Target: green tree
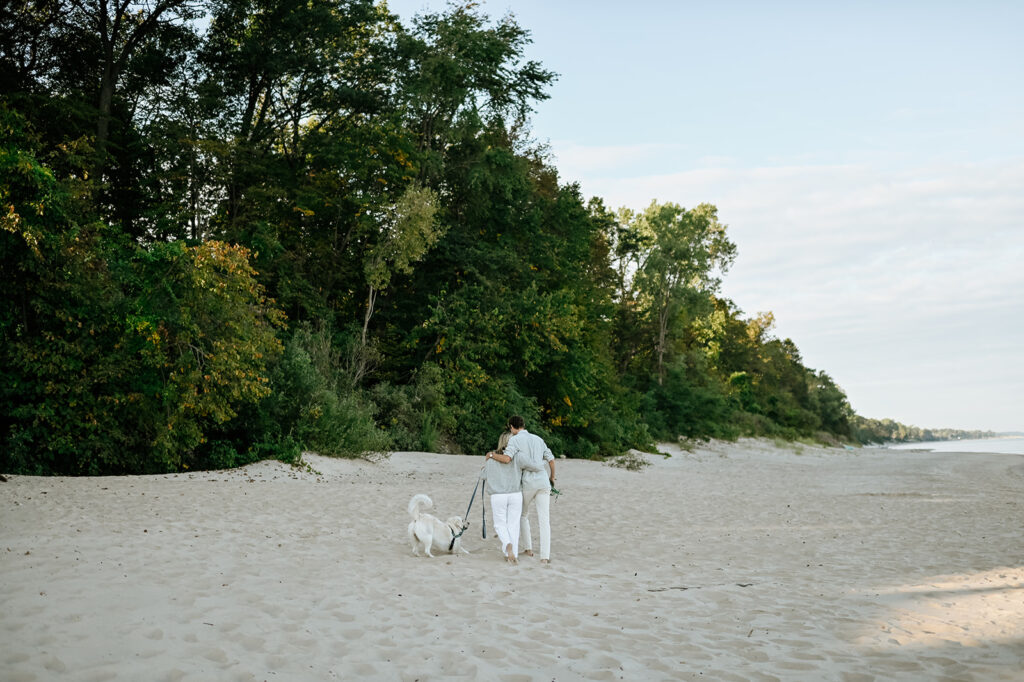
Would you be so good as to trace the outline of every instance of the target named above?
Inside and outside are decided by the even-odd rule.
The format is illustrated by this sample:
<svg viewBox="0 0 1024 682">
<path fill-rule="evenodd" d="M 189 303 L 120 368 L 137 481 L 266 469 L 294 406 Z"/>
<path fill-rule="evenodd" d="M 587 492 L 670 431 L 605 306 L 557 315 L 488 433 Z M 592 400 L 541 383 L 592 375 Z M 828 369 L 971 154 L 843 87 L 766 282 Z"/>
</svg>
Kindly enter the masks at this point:
<svg viewBox="0 0 1024 682">
<path fill-rule="evenodd" d="M 382 217 L 381 234 L 378 242 L 368 251 L 364 263 L 364 269 L 368 285 L 368 292 L 358 354 L 352 374 L 353 384 L 358 386 L 369 367 L 370 359 L 370 346 L 368 338 L 368 330 L 378 294 L 387 289 L 394 274 L 413 274 L 413 264 L 421 259 L 443 234 L 443 230 L 436 222 L 437 201 L 436 193 L 414 182 L 393 206 L 386 209 Z"/>
<path fill-rule="evenodd" d="M 625 210 L 619 213 L 619 223 L 611 236 L 621 288 L 620 299 L 623 316 L 653 327 L 652 337 L 637 343 L 650 350 L 658 382 L 664 382 L 667 361 L 674 339 L 681 337 L 680 316 L 690 306 L 707 303 L 720 286 L 720 274 L 725 272 L 735 258 L 736 246 L 726 237 L 726 227 L 717 221 L 717 208 L 705 203 L 689 210 L 675 204 L 654 202 L 643 212 L 638 214 Z M 635 347 L 629 352 L 634 356 L 641 350 Z"/>
<path fill-rule="evenodd" d="M 0 363 L 4 466 L 11 470 L 38 473 L 111 473 L 171 470 L 203 463 L 206 432 L 235 417 L 240 405 L 256 402 L 267 395 L 266 363 L 281 349 L 273 328 L 281 324 L 281 315 L 264 296 L 245 249 L 212 242 L 190 248 L 179 242 L 141 248 L 101 222 L 79 222 L 68 186 L 38 160 L 21 118 L 0 107 L 3 135 L 0 157 L 2 220 L 0 235 L 4 281 L 14 287 L 0 309 Z"/>
<path fill-rule="evenodd" d="M 282 350 L 274 328 L 283 324 L 283 316 L 265 296 L 249 260 L 250 254 L 245 248 L 211 241 L 189 248 L 178 242 L 157 246 L 142 253 L 132 268 L 137 291 L 133 302 L 137 312 L 127 315 L 127 326 L 137 353 L 148 360 L 146 369 L 154 373 L 153 379 L 159 390 L 150 397 L 159 402 L 159 427 L 152 442 L 158 458 L 174 468 L 194 464 L 194 451 L 207 441 L 206 430 L 236 418 L 240 405 L 257 402 L 268 395 L 267 362 Z"/>
<path fill-rule="evenodd" d="M 532 41 L 529 32 L 508 15 L 492 26 L 487 15 L 478 10 L 476 2 L 450 6 L 446 12 L 421 14 L 414 17 L 412 29 L 398 34 L 398 51 L 409 67 L 402 71 L 399 95 L 409 128 L 416 133 L 418 150 L 423 157 L 419 179 L 433 187 L 442 175 L 451 141 L 473 133 L 479 128 L 481 120 L 522 121 L 532 110 L 534 103 L 549 98 L 546 89 L 556 76 L 533 60 L 525 59 L 524 50 Z"/>
<path fill-rule="evenodd" d="M 304 447 L 339 456 L 388 447 L 473 451 L 492 446 L 496 431 L 513 411 L 524 415 L 560 454 L 587 457 L 650 445 L 651 437 L 848 434 L 855 415 L 829 375 L 805 367 L 794 342 L 773 337 L 771 313 L 747 318 L 718 288 L 737 252 L 713 206 L 653 202 L 645 211 L 611 210 L 560 179 L 544 148 L 530 139 L 528 116 L 556 76 L 527 55 L 531 34 L 510 15 L 493 22 L 472 2 L 417 16 L 408 28 L 374 0 L 156 0 L 150 3 L 104 4 L 105 0 L 16 0 L 0 7 L 0 120 L 3 124 L 0 245 L 6 297 L 0 303 L 2 422 L 6 461 L 19 470 L 83 472 L 145 471 L 240 464 L 261 456 L 295 457 Z M 906 437 L 938 433 L 913 427 L 854 423 L 854 428 Z M 208 31 L 193 23 L 201 10 L 209 13 Z"/>
<path fill-rule="evenodd" d="M 183 22 L 198 16 L 196 5 L 188 0 L 157 0 L 153 3 L 128 0 L 80 0 L 68 2 L 67 6 L 80 30 L 92 32 L 97 41 L 99 58 L 96 135 L 95 146 L 101 168 L 106 150 L 115 92 L 130 63 L 160 31 L 177 22 Z"/>
</svg>

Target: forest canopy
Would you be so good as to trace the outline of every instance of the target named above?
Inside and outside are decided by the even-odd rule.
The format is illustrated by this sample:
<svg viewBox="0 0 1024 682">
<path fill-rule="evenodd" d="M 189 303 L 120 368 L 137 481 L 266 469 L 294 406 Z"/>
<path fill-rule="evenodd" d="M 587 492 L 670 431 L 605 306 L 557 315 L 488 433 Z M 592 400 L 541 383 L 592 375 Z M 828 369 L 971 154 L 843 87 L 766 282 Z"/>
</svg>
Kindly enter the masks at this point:
<svg viewBox="0 0 1024 682">
<path fill-rule="evenodd" d="M 510 16 L 493 21 L 471 3 L 420 15 L 405 26 L 383 5 L 363 0 L 14 0 L 0 7 L 0 341 L 0 469 L 14 472 L 80 474 L 155 472 L 238 465 L 270 456 L 293 461 L 305 448 L 338 457 L 388 449 L 479 453 L 492 446 L 509 415 L 519 413 L 561 456 L 596 457 L 649 448 L 659 439 L 760 435 L 840 441 L 857 437 L 848 398 L 827 373 L 806 367 L 794 342 L 774 337 L 770 312 L 748 317 L 719 291 L 737 250 L 714 206 L 654 202 L 642 211 L 610 208 L 563 179 L 529 129 L 529 115 L 557 76 L 529 57 L 530 33 Z"/>
</svg>

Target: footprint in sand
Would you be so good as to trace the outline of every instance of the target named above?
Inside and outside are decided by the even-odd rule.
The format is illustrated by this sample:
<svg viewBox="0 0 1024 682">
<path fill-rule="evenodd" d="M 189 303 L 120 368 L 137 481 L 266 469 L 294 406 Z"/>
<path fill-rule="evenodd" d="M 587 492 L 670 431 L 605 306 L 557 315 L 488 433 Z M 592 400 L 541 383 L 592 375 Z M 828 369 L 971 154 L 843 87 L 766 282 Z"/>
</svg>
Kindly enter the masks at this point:
<svg viewBox="0 0 1024 682">
<path fill-rule="evenodd" d="M 226 663 L 228 659 L 226 654 L 221 648 L 208 648 L 201 653 L 202 657 L 214 663 Z"/>
<path fill-rule="evenodd" d="M 264 638 L 260 637 L 246 635 L 242 635 L 237 638 L 238 643 L 240 643 L 245 650 L 251 652 L 260 652 L 264 650 L 266 641 Z"/>
<path fill-rule="evenodd" d="M 33 646 L 38 649 L 46 648 L 58 642 L 57 638 L 51 635 L 42 635 L 33 640 Z"/>
<path fill-rule="evenodd" d="M 825 659 L 823 656 L 813 653 L 806 651 L 795 651 L 791 654 L 792 657 L 800 660 L 809 661 L 824 661 Z"/>
<path fill-rule="evenodd" d="M 279 670 L 285 668 L 288 664 L 290 660 L 288 656 L 275 655 L 271 655 L 266 658 L 266 665 L 269 670 Z"/>
<path fill-rule="evenodd" d="M 294 648 L 309 651 L 315 650 L 318 644 L 318 640 L 309 637 L 299 636 L 293 636 L 288 638 L 288 645 Z M 392 640 L 388 639 L 386 643 L 391 644 Z"/>
<path fill-rule="evenodd" d="M 492 661 L 500 660 L 506 657 L 506 653 L 502 650 L 497 648 L 490 648 L 486 649 L 482 649 L 478 655 L 485 660 Z"/>
<path fill-rule="evenodd" d="M 58 658 L 51 654 L 47 654 L 42 658 L 43 666 L 46 670 L 57 673 L 63 673 L 67 671 L 66 665 Z"/>
<path fill-rule="evenodd" d="M 372 665 L 365 663 L 360 663 L 353 666 L 352 671 L 355 677 L 374 677 L 378 674 L 376 668 Z"/>
<path fill-rule="evenodd" d="M 620 669 L 621 663 L 620 661 L 612 657 L 605 655 L 603 655 L 596 658 L 593 662 L 603 669 L 611 669 L 616 670 Z"/>
<path fill-rule="evenodd" d="M 767 662 L 771 659 L 766 652 L 752 649 L 748 649 L 746 650 L 740 650 L 739 655 L 743 658 L 752 662 Z"/>
<path fill-rule="evenodd" d="M 331 642 L 329 649 L 332 656 L 341 658 L 346 657 L 351 653 L 351 649 L 350 642 L 343 640 Z"/>
</svg>

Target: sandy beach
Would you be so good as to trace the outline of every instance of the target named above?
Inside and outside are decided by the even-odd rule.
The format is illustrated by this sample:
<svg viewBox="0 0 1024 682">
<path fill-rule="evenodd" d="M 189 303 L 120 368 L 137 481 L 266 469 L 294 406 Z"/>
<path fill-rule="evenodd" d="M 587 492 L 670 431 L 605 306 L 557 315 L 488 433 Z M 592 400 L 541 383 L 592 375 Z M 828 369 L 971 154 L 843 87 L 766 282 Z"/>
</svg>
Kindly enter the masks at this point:
<svg viewBox="0 0 1024 682">
<path fill-rule="evenodd" d="M 432 496 L 437 516 L 465 513 L 483 457 L 398 452 L 377 461 L 346 461 L 307 455 L 307 470 L 269 461 L 230 471 L 154 476 L 71 478 L 9 477 L 0 487 L 0 680 L 387 680 L 1024 680 L 1024 456 L 830 449 L 743 439 L 736 443 L 711 442 L 690 452 L 664 444 L 669 457 L 643 455 L 650 465 L 634 472 L 599 462 L 559 460 L 560 495 L 552 504 L 552 563 L 523 556 L 518 567 L 504 563 L 491 527 L 481 539 L 481 498 L 476 497 L 464 541 L 470 556 L 414 557 L 406 539 L 407 503 L 416 492 Z"/>
</svg>

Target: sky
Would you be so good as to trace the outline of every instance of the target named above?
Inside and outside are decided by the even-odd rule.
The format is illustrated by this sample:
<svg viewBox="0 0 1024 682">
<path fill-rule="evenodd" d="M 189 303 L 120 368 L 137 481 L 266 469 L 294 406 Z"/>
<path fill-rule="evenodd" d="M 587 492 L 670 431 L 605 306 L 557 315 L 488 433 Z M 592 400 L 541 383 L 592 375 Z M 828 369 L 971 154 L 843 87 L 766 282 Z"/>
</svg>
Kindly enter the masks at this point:
<svg viewBox="0 0 1024 682">
<path fill-rule="evenodd" d="M 690 206 L 712 202 L 739 251 L 723 281 L 722 292 L 749 316 L 770 310 L 776 319 L 775 336 L 794 340 L 807 366 L 827 372 L 845 392 L 858 415 L 924 427 L 1024 431 L 1024 38 L 1024 1 L 904 2 L 705 2 L 638 0 L 486 0 L 478 5 L 495 20 L 511 12 L 534 39 L 525 54 L 559 75 L 532 117 L 533 138 L 548 146 L 563 183 L 579 183 L 585 197 L 600 196 L 609 207 L 645 208 L 653 200 Z M 437 0 L 387 0 L 406 25 L 415 13 L 447 7 Z"/>
</svg>

